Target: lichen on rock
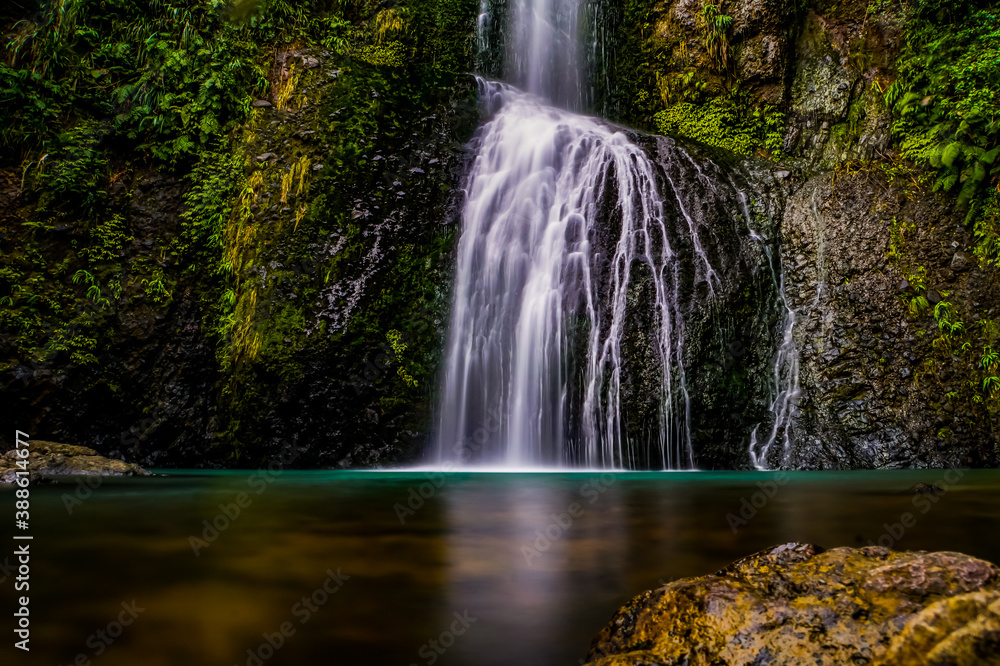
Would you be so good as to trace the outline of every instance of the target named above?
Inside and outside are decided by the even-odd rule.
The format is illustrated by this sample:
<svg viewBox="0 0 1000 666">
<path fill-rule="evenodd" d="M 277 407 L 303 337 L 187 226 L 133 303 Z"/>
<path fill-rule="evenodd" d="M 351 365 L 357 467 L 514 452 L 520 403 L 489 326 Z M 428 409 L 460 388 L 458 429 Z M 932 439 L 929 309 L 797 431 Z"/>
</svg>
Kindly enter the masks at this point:
<svg viewBox="0 0 1000 666">
<path fill-rule="evenodd" d="M 586 663 L 596 666 L 638 666 L 643 663 L 676 666 L 767 664 L 868 664 L 875 666 L 918 664 L 965 666 L 1000 663 L 998 617 L 1000 602 L 1000 569 L 993 564 L 964 554 L 948 552 L 893 552 L 881 547 L 823 549 L 811 544 L 787 543 L 743 558 L 712 575 L 675 581 L 655 590 L 646 591 L 624 606 L 594 641 Z"/>
</svg>

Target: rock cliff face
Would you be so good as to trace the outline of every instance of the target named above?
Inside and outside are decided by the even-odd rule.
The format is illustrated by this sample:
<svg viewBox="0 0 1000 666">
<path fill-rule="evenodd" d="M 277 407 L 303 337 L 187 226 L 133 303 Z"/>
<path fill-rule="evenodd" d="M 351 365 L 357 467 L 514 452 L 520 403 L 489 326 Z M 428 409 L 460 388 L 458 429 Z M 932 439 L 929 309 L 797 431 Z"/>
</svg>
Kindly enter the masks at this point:
<svg viewBox="0 0 1000 666">
<path fill-rule="evenodd" d="M 1 321 L 0 386 L 21 418 L 18 428 L 152 466 L 257 465 L 292 445 L 302 466 L 376 466 L 416 460 L 427 439 L 448 304 L 466 147 L 478 120 L 471 76 L 410 82 L 376 58 L 348 60 L 316 45 L 306 50 L 276 49 L 269 84 L 232 156 L 208 154 L 190 173 L 158 172 L 145 164 L 114 163 L 107 193 L 110 222 L 81 222 L 59 214 L 20 165 L 0 168 L 0 242 L 5 260 L 0 279 L 21 310 Z M 603 63 L 595 63 L 595 105 L 613 120 L 655 132 L 657 111 L 696 100 L 687 122 L 706 116 L 719 99 L 739 111 L 711 129 L 752 118 L 739 158 L 705 151 L 730 180 L 721 189 L 744 191 L 754 228 L 773 239 L 770 267 L 724 227 L 743 223 L 740 211 L 710 211 L 706 218 L 726 283 L 724 308 L 694 316 L 686 359 L 693 395 L 692 427 L 699 467 L 749 468 L 748 437 L 756 423 L 766 424 L 773 360 L 783 329 L 773 283 L 783 271 L 786 302 L 793 312 L 800 385 L 789 448 L 771 448 L 768 465 L 812 468 L 997 465 L 997 413 L 977 395 L 979 350 L 942 331 L 943 322 L 997 336 L 1000 284 L 971 254 L 973 239 L 960 211 L 896 158 L 883 91 L 891 84 L 907 12 L 903 3 L 881 3 L 877 12 L 859 0 L 733 0 L 719 9 L 733 19 L 723 44 L 708 38 L 703 2 L 638 0 L 625 8 L 595 1 L 607 18 Z M 644 340 L 634 335 L 627 400 L 640 430 L 655 410 L 643 378 Z M 192 241 L 205 219 L 240 217 L 225 259 Z M 475 6 L 436 18 L 447 43 L 473 43 Z M 223 199 L 241 202 L 245 216 L 212 208 Z M 232 285 L 219 278 L 230 258 L 240 267 Z M 110 302 L 106 296 L 115 279 L 120 289 Z"/>
<path fill-rule="evenodd" d="M 255 123 L 242 129 L 235 155 L 209 155 L 185 177 L 125 165 L 108 194 L 118 227 L 109 260 L 119 266 L 75 273 L 94 243 L 94 229 L 72 221 L 48 225 L 37 194 L 12 169 L 3 173 L 0 206 L 4 227 L 1 236 L 8 283 L 45 284 L 51 306 L 33 330 L 11 317 L 4 321 L 0 385 L 18 417 L 17 427 L 38 436 L 90 446 L 104 454 L 156 466 L 255 465 L 293 449 L 297 466 L 377 466 L 416 459 L 422 451 L 447 305 L 461 181 L 466 168 L 466 146 L 478 117 L 472 76 L 419 92 L 399 87 L 363 61 L 350 64 L 323 49 L 276 52 L 270 100 L 255 101 Z M 213 215 L 229 219 L 230 249 L 223 258 L 192 239 Z M 76 289 L 79 276 L 93 274 L 99 284 L 110 275 L 122 284 L 121 293 L 102 303 Z M 158 269 L 163 292 L 155 293 L 140 266 Z M 219 279 L 224 261 L 235 265 L 235 286 Z M 242 208 L 238 222 L 229 205 L 235 200 Z"/>
<path fill-rule="evenodd" d="M 876 14 L 856 6 L 819 3 L 804 13 L 792 28 L 786 76 L 787 128 L 783 147 L 791 177 L 786 180 L 787 198 L 781 223 L 782 255 L 790 304 L 797 313 L 795 340 L 800 353 L 802 394 L 795 426 L 796 443 L 788 464 L 803 468 L 844 468 L 997 465 L 997 415 L 973 395 L 979 379 L 974 350 L 941 334 L 939 302 L 951 307 L 966 327 L 984 327 L 999 314 L 996 270 L 982 269 L 971 256 L 973 237 L 954 201 L 936 194 L 896 159 L 888 130 L 892 119 L 881 97 L 892 81 L 905 14 L 903 7 Z M 930 301 L 927 308 L 910 305 L 925 292 Z"/>
<path fill-rule="evenodd" d="M 902 4 L 886 3 L 876 12 L 863 2 L 814 2 L 799 5 L 781 0 L 743 0 L 723 4 L 720 11 L 732 17 L 724 58 L 710 48 L 701 3 L 680 0 L 650 4 L 643 10 L 653 29 L 638 38 L 639 74 L 630 73 L 640 90 L 626 92 L 644 100 L 642 67 L 655 62 L 646 86 L 668 106 L 690 98 L 706 117 L 729 90 L 740 90 L 744 115 L 771 105 L 784 111 L 780 156 L 770 167 L 775 179 L 758 179 L 756 200 L 769 199 L 778 229 L 788 305 L 795 314 L 794 340 L 798 355 L 800 391 L 790 431 L 792 446 L 771 448 L 768 465 L 804 468 L 846 468 L 997 465 L 998 413 L 975 393 L 982 380 L 976 366 L 983 344 L 988 344 L 1000 313 L 996 270 L 983 268 L 972 254 L 973 236 L 954 200 L 932 192 L 928 181 L 896 155 L 884 93 L 896 77 L 895 65 L 910 10 Z M 736 468 L 750 463 L 746 455 L 732 441 L 708 459 Z M 655 127 L 642 104 L 615 107 L 626 120 Z M 943 334 L 942 321 L 958 322 L 977 333 L 966 338 Z M 678 128 L 701 140 L 711 140 L 691 121 Z M 749 159 L 750 171 L 768 170 L 768 164 Z M 767 344 L 759 334 L 750 345 Z"/>
<path fill-rule="evenodd" d="M 1000 625 L 998 621 L 1000 572 L 994 564 L 954 552 L 891 552 L 881 547 L 829 549 L 791 542 L 744 558 L 711 576 L 681 580 L 641 594 L 621 609 L 594 641 L 586 663 L 596 666 L 623 666 L 655 663 L 670 666 L 769 664 L 917 664 L 963 666 L 999 663 Z"/>
<path fill-rule="evenodd" d="M 781 337 L 782 311 L 778 289 L 777 225 L 781 198 L 764 195 L 764 190 L 773 188 L 773 181 L 740 168 L 729 155 L 669 139 L 635 133 L 631 137 L 659 168 L 658 190 L 664 200 L 666 232 L 677 259 L 677 297 L 683 322 L 681 334 L 692 444 L 695 467 L 706 469 L 745 466 L 749 433 L 766 417 L 772 370 L 772 357 Z M 644 265 L 634 266 L 626 314 L 628 325 L 623 346 L 625 380 L 622 385 L 621 404 L 630 439 L 650 442 L 649 432 L 656 432 L 661 395 L 657 378 L 662 369 L 657 354 L 654 283 Z M 713 268 L 711 277 L 701 271 L 703 263 Z"/>
<path fill-rule="evenodd" d="M 940 467 L 995 465 L 995 416 L 973 401 L 959 399 L 970 390 L 967 363 L 934 346 L 940 329 L 931 309 L 912 315 L 907 306 L 916 296 L 902 262 L 925 267 L 928 298 L 940 304 L 945 297 L 962 309 L 961 318 L 974 326 L 980 311 L 988 318 L 1000 311 L 995 278 L 982 273 L 966 260 L 971 235 L 954 211 L 931 195 L 907 193 L 905 183 L 890 184 L 876 173 L 820 175 L 793 186 L 781 224 L 787 296 L 799 315 L 794 337 L 800 353 L 802 394 L 791 466 L 803 468 Z"/>
</svg>

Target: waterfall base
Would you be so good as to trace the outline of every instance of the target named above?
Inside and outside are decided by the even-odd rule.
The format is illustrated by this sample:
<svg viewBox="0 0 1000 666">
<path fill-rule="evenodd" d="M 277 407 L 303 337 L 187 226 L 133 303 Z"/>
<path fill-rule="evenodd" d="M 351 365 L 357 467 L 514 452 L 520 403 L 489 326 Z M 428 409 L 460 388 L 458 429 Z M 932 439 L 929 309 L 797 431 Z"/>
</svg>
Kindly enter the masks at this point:
<svg viewBox="0 0 1000 666">
<path fill-rule="evenodd" d="M 699 465 L 694 439 L 749 437 L 745 424 L 757 421 L 768 383 L 751 370 L 770 361 L 778 299 L 766 202 L 748 202 L 736 183 L 746 177 L 666 138 L 641 135 L 592 118 L 548 107 L 537 98 L 503 84 L 480 80 L 480 91 L 488 120 L 473 142 L 477 155 L 467 181 L 435 453 L 438 462 L 660 469 L 688 469 Z"/>
</svg>

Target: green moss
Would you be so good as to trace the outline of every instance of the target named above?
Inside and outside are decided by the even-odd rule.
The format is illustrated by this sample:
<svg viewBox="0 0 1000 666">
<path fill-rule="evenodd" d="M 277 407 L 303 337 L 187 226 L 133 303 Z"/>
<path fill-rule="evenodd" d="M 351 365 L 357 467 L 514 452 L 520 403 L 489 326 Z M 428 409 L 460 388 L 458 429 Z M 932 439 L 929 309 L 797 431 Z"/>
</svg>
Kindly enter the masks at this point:
<svg viewBox="0 0 1000 666">
<path fill-rule="evenodd" d="M 363 47 L 354 54 L 360 60 L 372 65 L 382 65 L 396 67 L 401 67 L 404 63 L 404 51 L 403 44 L 399 41 L 383 45 L 371 45 Z"/>
<path fill-rule="evenodd" d="M 703 104 L 681 103 L 673 105 L 655 115 L 654 120 L 660 133 L 687 138 L 743 155 L 749 155 L 757 151 L 772 153 L 780 152 L 782 136 L 783 115 L 771 107 L 751 110 L 727 97 L 718 97 Z"/>
</svg>

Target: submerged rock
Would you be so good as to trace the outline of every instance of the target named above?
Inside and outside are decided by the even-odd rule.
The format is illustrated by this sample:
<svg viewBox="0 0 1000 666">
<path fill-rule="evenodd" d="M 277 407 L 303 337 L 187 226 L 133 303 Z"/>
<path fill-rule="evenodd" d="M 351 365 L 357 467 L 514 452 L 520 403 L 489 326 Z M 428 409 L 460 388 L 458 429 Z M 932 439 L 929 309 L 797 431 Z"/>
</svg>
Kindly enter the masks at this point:
<svg viewBox="0 0 1000 666">
<path fill-rule="evenodd" d="M 922 482 L 918 482 L 909 488 L 908 492 L 911 494 L 944 494 L 944 490 L 937 486 L 932 484 L 926 484 Z"/>
<path fill-rule="evenodd" d="M 778 664 L 937 664 L 953 666 L 1000 664 L 1000 568 L 990 563 L 964 554 L 949 552 L 893 552 L 881 547 L 823 549 L 811 544 L 789 543 L 747 556 L 713 575 L 684 579 L 641 594 L 619 610 L 607 627 L 594 640 L 587 663 L 596 666 L 655 664 L 674 666 Z"/>
<path fill-rule="evenodd" d="M 36 440 L 32 440 L 28 460 L 28 469 L 33 482 L 60 476 L 84 475 L 91 476 L 149 476 L 150 472 L 135 464 L 98 455 L 94 450 L 86 447 Z M 21 459 L 13 449 L 0 458 L 0 485 L 15 483 L 19 468 L 16 463 Z"/>
</svg>

